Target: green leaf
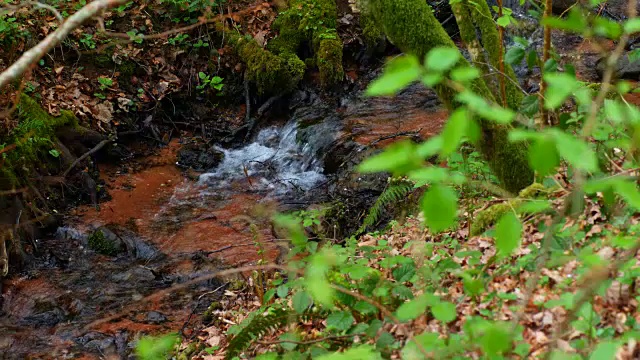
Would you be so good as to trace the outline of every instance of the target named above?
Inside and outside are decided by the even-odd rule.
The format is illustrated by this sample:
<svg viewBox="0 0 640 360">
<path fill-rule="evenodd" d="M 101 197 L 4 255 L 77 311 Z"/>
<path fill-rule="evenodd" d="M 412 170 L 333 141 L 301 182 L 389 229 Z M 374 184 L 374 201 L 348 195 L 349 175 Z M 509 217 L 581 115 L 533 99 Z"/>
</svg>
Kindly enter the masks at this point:
<svg viewBox="0 0 640 360">
<path fill-rule="evenodd" d="M 457 149 L 460 143 L 466 134 L 469 121 L 469 115 L 465 108 L 458 108 L 451 114 L 449 119 L 445 125 L 441 135 L 443 140 L 441 151 L 441 154 L 444 158 Z"/>
<path fill-rule="evenodd" d="M 635 32 L 640 32 L 640 18 L 635 18 L 627 20 L 624 24 L 624 32 L 628 34 L 637 33 Z"/>
<path fill-rule="evenodd" d="M 347 311 L 340 311 L 332 313 L 328 316 L 326 322 L 328 329 L 334 329 L 340 331 L 345 331 L 349 329 L 353 323 L 354 319 L 351 313 Z"/>
<path fill-rule="evenodd" d="M 379 311 L 375 306 L 365 301 L 359 301 L 354 305 L 353 309 L 364 315 L 375 314 Z"/>
<path fill-rule="evenodd" d="M 620 346 L 618 343 L 610 341 L 604 341 L 599 343 L 589 357 L 589 360 L 612 360 L 616 358 L 617 351 Z"/>
<path fill-rule="evenodd" d="M 639 60 L 640 60 L 640 47 L 629 52 L 627 55 L 630 63 L 633 63 Z"/>
<path fill-rule="evenodd" d="M 366 159 L 358 166 L 358 170 L 363 173 L 370 173 L 386 171 L 397 171 L 402 170 L 408 167 L 412 167 L 419 168 L 422 160 L 415 151 L 415 145 L 409 141 L 401 141 L 388 146 L 382 153 Z M 409 171 L 414 169 L 405 169 Z"/>
<path fill-rule="evenodd" d="M 292 305 L 295 311 L 300 314 L 304 313 L 311 306 L 312 302 L 312 298 L 307 292 L 303 291 L 299 291 L 295 293 L 292 299 Z"/>
<path fill-rule="evenodd" d="M 382 359 L 380 354 L 374 350 L 373 345 L 362 345 L 351 347 L 346 350 L 342 353 L 338 352 L 331 353 L 317 357 L 317 360 L 377 360 Z"/>
<path fill-rule="evenodd" d="M 544 137 L 533 142 L 528 149 L 528 160 L 533 169 L 537 171 L 542 177 L 553 173 L 560 163 L 560 159 L 557 151 L 554 142 Z"/>
<path fill-rule="evenodd" d="M 449 73 L 450 77 L 453 81 L 465 83 L 478 78 L 481 74 L 480 70 L 474 67 L 468 66 L 460 67 L 454 69 Z"/>
<path fill-rule="evenodd" d="M 415 319 L 421 315 L 425 312 L 429 304 L 428 298 L 424 294 L 407 302 L 405 302 L 399 306 L 396 312 L 396 317 L 402 322 L 406 322 Z"/>
<path fill-rule="evenodd" d="M 539 112 L 539 102 L 540 98 L 536 95 L 530 95 L 523 98 L 520 108 L 520 112 L 524 115 L 530 117 L 532 117 Z"/>
<path fill-rule="evenodd" d="M 436 47 L 429 52 L 426 57 L 426 66 L 429 71 L 443 72 L 452 68 L 458 61 L 462 57 L 458 49 L 454 47 Z"/>
<path fill-rule="evenodd" d="M 420 79 L 421 71 L 420 62 L 415 56 L 407 55 L 402 55 L 391 60 L 384 69 L 383 74 L 369 85 L 366 91 L 366 95 L 371 96 L 378 96 L 393 95 L 414 82 Z"/>
<path fill-rule="evenodd" d="M 427 184 L 438 183 L 443 182 L 450 178 L 451 175 L 447 169 L 440 167 L 434 166 L 430 166 L 416 170 L 411 172 L 407 175 L 410 180 L 416 182 L 416 188 Z"/>
<path fill-rule="evenodd" d="M 534 50 L 530 50 L 527 55 L 527 65 L 530 71 L 533 68 L 538 65 L 539 61 L 538 55 L 536 51 Z"/>
<path fill-rule="evenodd" d="M 551 26 L 549 27 L 576 33 L 581 33 L 586 30 L 588 25 L 585 17 L 580 9 L 574 6 L 570 11 L 566 19 L 562 19 L 558 17 L 543 17 L 541 25 Z"/>
<path fill-rule="evenodd" d="M 514 46 L 509 49 L 505 54 L 505 62 L 511 65 L 517 65 L 521 63 L 524 58 L 525 54 L 525 50 L 522 48 L 518 46 Z"/>
<path fill-rule="evenodd" d="M 555 109 L 562 105 L 571 94 L 580 87 L 578 81 L 571 75 L 564 73 L 544 73 L 544 80 L 548 83 L 548 88 L 545 94 L 545 108 L 551 110 Z"/>
<path fill-rule="evenodd" d="M 208 77 L 206 73 L 202 72 L 199 72 L 198 75 L 201 80 L 203 80 L 207 78 Z"/>
<path fill-rule="evenodd" d="M 596 17 L 592 27 L 595 34 L 601 36 L 606 37 L 610 39 L 618 39 L 622 34 L 623 30 L 620 24 L 614 21 L 607 19 L 603 17 Z"/>
<path fill-rule="evenodd" d="M 631 181 L 626 181 L 622 182 L 618 182 L 616 185 L 616 191 L 625 201 L 630 207 L 635 209 L 636 211 L 640 211 L 640 193 L 635 183 Z"/>
<path fill-rule="evenodd" d="M 501 217 L 495 227 L 495 237 L 496 247 L 500 256 L 508 256 L 519 246 L 522 235 L 522 225 L 518 217 L 511 210 Z"/>
<path fill-rule="evenodd" d="M 328 249 L 323 249 L 323 251 L 313 255 L 309 264 L 307 265 L 305 275 L 305 284 L 308 291 L 313 298 L 320 303 L 328 307 L 333 307 L 334 294 L 334 290 L 326 278 L 326 274 L 329 269 L 330 262 L 332 261 L 331 256 Z"/>
<path fill-rule="evenodd" d="M 397 282 L 402 283 L 409 281 L 416 273 L 416 269 L 415 264 L 411 263 L 405 263 L 394 269 L 392 272 L 394 278 Z"/>
<path fill-rule="evenodd" d="M 421 206 L 424 216 L 426 225 L 434 232 L 439 232 L 444 230 L 454 224 L 456 218 L 457 208 L 457 195 L 450 187 L 439 185 L 433 185 L 423 196 L 421 202 Z"/>
<path fill-rule="evenodd" d="M 548 200 L 529 200 L 520 205 L 517 209 L 519 214 L 531 214 L 540 213 L 545 211 L 551 208 L 551 206 Z"/>
<path fill-rule="evenodd" d="M 486 355 L 493 356 L 502 354 L 508 351 L 512 346 L 512 339 L 507 325 L 499 324 L 498 323 L 489 325 L 485 330 L 480 340 L 481 347 Z"/>
<path fill-rule="evenodd" d="M 457 318 L 456 306 L 452 303 L 444 301 L 440 301 L 431 307 L 431 312 L 436 319 L 445 323 L 449 323 L 453 321 Z"/>
<path fill-rule="evenodd" d="M 439 73 L 431 73 L 424 75 L 422 78 L 422 83 L 427 87 L 433 87 L 441 82 L 444 78 L 443 74 Z"/>
<path fill-rule="evenodd" d="M 139 359 L 144 360 L 154 360 L 167 358 L 168 353 L 173 349 L 180 339 L 180 337 L 176 334 L 170 334 L 160 337 L 144 337 L 136 343 L 136 353 Z"/>
<path fill-rule="evenodd" d="M 496 121 L 494 122 L 505 124 L 512 122 L 516 114 L 512 110 L 503 108 L 496 105 L 490 105 L 485 99 L 470 91 L 466 90 L 456 95 L 456 100 L 468 105 L 471 110 L 487 120 Z"/>
<path fill-rule="evenodd" d="M 589 172 L 594 172 L 598 170 L 598 161 L 595 152 L 591 149 L 587 143 L 578 138 L 565 133 L 557 129 L 550 129 L 550 133 L 555 137 L 558 153 L 568 162 L 573 166 L 579 169 Z"/>
<path fill-rule="evenodd" d="M 504 27 L 508 26 L 510 23 L 510 16 L 504 15 L 503 15 L 496 20 L 497 25 Z"/>
<path fill-rule="evenodd" d="M 288 332 L 279 336 L 279 340 L 284 341 L 280 343 L 280 346 L 284 349 L 288 351 L 292 351 L 293 350 L 298 346 L 297 341 L 298 343 L 301 339 L 300 335 L 294 332 Z"/>
</svg>

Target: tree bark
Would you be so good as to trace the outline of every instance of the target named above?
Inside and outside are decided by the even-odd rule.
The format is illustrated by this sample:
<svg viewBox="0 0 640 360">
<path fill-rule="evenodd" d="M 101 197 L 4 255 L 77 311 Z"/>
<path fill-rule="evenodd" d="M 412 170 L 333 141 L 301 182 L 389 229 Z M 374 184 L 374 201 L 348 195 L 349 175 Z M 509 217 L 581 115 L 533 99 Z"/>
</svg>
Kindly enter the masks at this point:
<svg viewBox="0 0 640 360">
<path fill-rule="evenodd" d="M 406 53 L 415 55 L 422 60 L 430 50 L 436 47 L 456 47 L 444 29 L 434 16 L 429 5 L 422 0 L 370 0 L 369 4 L 375 21 L 392 43 Z M 534 173 L 528 163 L 527 153 L 528 145 L 524 143 L 513 143 L 508 140 L 508 134 L 511 127 L 480 119 L 478 121 L 482 129 L 482 135 L 476 146 L 506 190 L 512 193 L 517 193 L 532 183 L 534 179 Z M 454 90 L 443 85 L 437 85 L 435 90 L 439 98 L 450 111 L 462 105 L 456 102 Z M 495 102 L 495 98 L 483 80 L 479 79 L 472 84 L 474 92 L 491 102 Z M 467 60 L 462 60 L 462 64 L 469 66 Z"/>
</svg>

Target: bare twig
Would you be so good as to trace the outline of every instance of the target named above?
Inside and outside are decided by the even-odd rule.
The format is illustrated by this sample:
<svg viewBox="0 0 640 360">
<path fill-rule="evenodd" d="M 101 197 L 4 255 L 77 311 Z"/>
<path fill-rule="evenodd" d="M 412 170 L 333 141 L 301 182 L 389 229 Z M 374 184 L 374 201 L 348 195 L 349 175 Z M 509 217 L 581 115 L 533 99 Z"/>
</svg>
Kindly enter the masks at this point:
<svg viewBox="0 0 640 360">
<path fill-rule="evenodd" d="M 62 177 L 66 177 L 70 171 L 82 161 L 93 154 L 101 149 L 106 145 L 112 141 L 112 139 L 106 139 L 97 144 L 96 146 L 81 156 L 72 163 L 62 175 Z"/>
<path fill-rule="evenodd" d="M 339 335 L 329 336 L 321 338 L 311 340 L 303 341 L 287 340 L 265 341 L 256 341 L 256 343 L 263 345 L 273 345 L 285 343 L 291 343 L 299 345 L 308 345 L 317 343 L 329 340 L 337 340 L 351 338 L 364 335 L 365 334 L 351 334 L 347 335 Z"/>
<path fill-rule="evenodd" d="M 126 3 L 127 0 L 96 0 L 88 4 L 72 15 L 56 30 L 35 46 L 27 51 L 14 63 L 0 74 L 0 89 L 12 81 L 18 78 L 33 64 L 37 62 L 54 47 L 60 43 L 75 29 L 92 17 L 106 9 Z"/>
<path fill-rule="evenodd" d="M 3 6 L 2 9 L 5 10 L 14 11 L 20 8 L 32 6 L 39 9 L 44 9 L 49 11 L 61 22 L 65 21 L 63 17 L 56 8 L 50 5 L 36 1 L 22 1 L 16 5 L 10 5 L 8 4 Z M 6 11 L 0 11 L 0 12 L 4 13 Z"/>
</svg>

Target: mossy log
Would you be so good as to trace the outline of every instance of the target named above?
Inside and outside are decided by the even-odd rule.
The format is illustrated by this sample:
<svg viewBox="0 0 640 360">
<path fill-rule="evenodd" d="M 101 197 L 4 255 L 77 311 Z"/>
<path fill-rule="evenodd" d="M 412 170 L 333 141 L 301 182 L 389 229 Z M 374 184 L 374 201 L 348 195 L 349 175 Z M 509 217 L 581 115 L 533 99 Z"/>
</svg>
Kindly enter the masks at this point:
<svg viewBox="0 0 640 360">
<path fill-rule="evenodd" d="M 399 47 L 403 52 L 413 54 L 423 59 L 430 50 L 436 47 L 448 47 L 455 48 L 455 45 L 433 14 L 429 5 L 421 0 L 370 0 L 369 5 L 376 22 L 392 43 Z M 476 145 L 491 168 L 506 190 L 516 194 L 534 181 L 534 173 L 528 164 L 527 153 L 528 145 L 524 143 L 513 143 L 508 140 L 508 134 L 511 127 L 484 120 L 479 120 L 482 130 L 481 138 Z M 455 101 L 455 92 L 446 86 L 440 85 L 435 87 L 436 94 L 449 110 L 455 109 L 461 105 Z M 496 102 L 492 92 L 482 79 L 478 79 L 472 84 L 474 92 L 491 102 Z M 469 65 L 465 60 L 461 60 L 462 65 Z"/>
</svg>

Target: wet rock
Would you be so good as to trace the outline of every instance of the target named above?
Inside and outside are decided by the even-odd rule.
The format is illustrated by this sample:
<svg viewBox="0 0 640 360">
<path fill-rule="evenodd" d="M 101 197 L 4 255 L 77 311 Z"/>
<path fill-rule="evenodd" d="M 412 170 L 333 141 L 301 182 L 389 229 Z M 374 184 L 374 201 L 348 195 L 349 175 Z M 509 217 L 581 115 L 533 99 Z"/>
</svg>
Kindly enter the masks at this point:
<svg viewBox="0 0 640 360">
<path fill-rule="evenodd" d="M 624 54 L 618 61 L 615 68 L 615 76 L 620 79 L 636 80 L 640 79 L 640 60 L 630 61 L 628 54 Z M 606 68 L 606 64 L 607 58 L 602 58 L 597 61 L 596 66 L 596 70 L 601 79 Z"/>
<path fill-rule="evenodd" d="M 65 320 L 66 316 L 62 310 L 58 308 L 52 310 L 32 315 L 27 316 L 20 322 L 26 325 L 37 326 L 52 327 Z"/>
<path fill-rule="evenodd" d="M 142 267 L 137 267 L 127 271 L 123 273 L 115 274 L 111 277 L 112 281 L 119 282 L 133 282 L 135 283 L 143 281 L 153 281 L 156 277 L 153 272 L 149 269 Z"/>
<path fill-rule="evenodd" d="M 213 169 L 224 159 L 224 153 L 212 147 L 206 147 L 206 145 L 190 144 L 184 146 L 179 152 L 177 162 L 178 166 L 192 169 L 198 171 L 205 171 Z"/>
<path fill-rule="evenodd" d="M 116 352 L 116 345 L 113 337 L 108 335 L 96 332 L 91 332 L 75 340 L 82 345 L 86 350 L 92 351 L 99 352 L 103 354 L 112 354 Z"/>
<path fill-rule="evenodd" d="M 159 312 L 154 311 L 150 311 L 152 312 L 147 313 L 146 320 L 147 323 L 155 324 L 159 324 L 167 321 L 167 317 L 163 314 Z"/>
<path fill-rule="evenodd" d="M 100 227 L 93 232 L 88 238 L 88 247 L 98 253 L 109 256 L 115 256 L 126 250 L 126 245 L 122 238 L 106 227 Z"/>
</svg>

